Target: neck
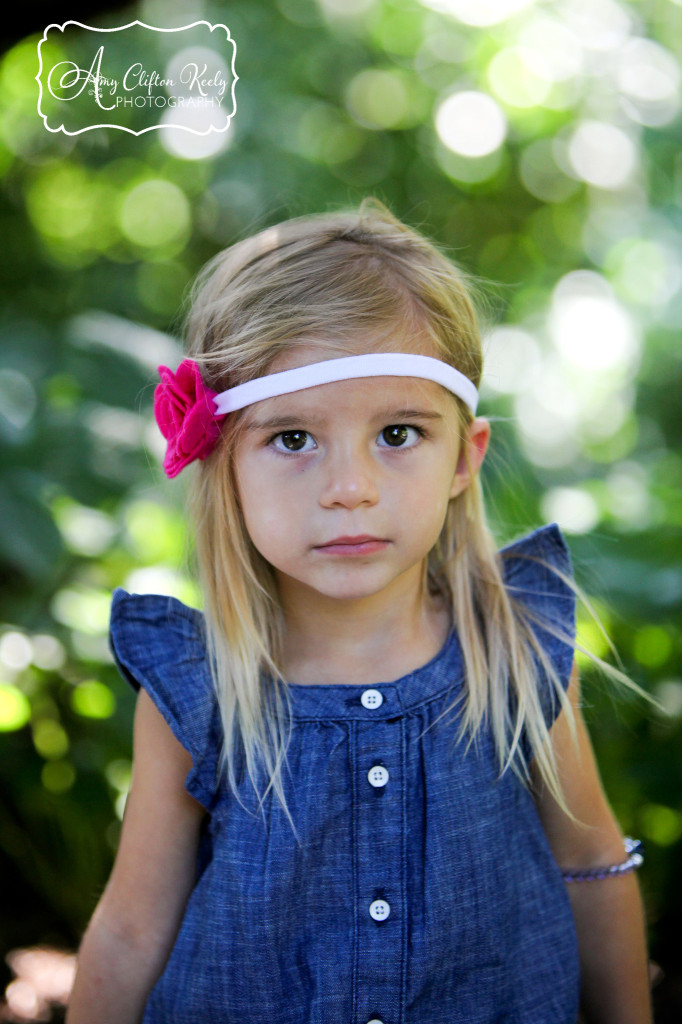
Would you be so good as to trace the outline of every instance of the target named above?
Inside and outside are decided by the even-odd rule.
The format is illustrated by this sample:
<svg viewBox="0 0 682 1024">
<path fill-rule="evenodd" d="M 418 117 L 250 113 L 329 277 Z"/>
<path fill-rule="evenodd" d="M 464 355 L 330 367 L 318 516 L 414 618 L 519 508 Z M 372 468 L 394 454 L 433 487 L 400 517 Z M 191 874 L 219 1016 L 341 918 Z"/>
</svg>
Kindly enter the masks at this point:
<svg viewBox="0 0 682 1024">
<path fill-rule="evenodd" d="M 280 580 L 280 593 L 284 613 L 285 635 L 282 668 L 285 681 L 301 684 L 349 684 L 370 685 L 397 679 L 422 666 L 437 654 L 446 640 L 451 623 L 451 615 L 444 599 L 426 593 L 415 579 L 396 582 L 389 596 L 385 591 L 358 599 L 334 599 L 306 589 L 304 593 L 291 579 L 287 585 Z"/>
</svg>

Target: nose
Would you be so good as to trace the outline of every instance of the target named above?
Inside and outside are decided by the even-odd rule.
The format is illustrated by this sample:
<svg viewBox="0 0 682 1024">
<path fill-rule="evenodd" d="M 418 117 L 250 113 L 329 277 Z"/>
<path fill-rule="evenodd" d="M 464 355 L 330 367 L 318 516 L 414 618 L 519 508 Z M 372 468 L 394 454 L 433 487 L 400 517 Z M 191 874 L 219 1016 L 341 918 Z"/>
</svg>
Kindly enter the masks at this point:
<svg viewBox="0 0 682 1024">
<path fill-rule="evenodd" d="M 347 440 L 329 450 L 324 467 L 324 478 L 320 496 L 320 504 L 324 507 L 342 506 L 350 509 L 362 504 L 373 505 L 379 500 L 378 476 L 379 468 L 368 452 L 361 450 L 360 445 L 355 444 Z"/>
</svg>

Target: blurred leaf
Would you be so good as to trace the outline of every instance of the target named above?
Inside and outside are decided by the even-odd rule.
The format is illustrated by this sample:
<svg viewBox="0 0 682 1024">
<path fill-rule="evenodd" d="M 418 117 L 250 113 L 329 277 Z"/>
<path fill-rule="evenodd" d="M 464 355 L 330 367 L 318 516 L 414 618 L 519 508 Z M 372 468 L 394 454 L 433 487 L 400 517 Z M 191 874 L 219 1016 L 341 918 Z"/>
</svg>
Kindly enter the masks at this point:
<svg viewBox="0 0 682 1024">
<path fill-rule="evenodd" d="M 42 580 L 54 575 L 55 567 L 64 552 L 61 537 L 49 513 L 40 499 L 36 480 L 27 475 L 5 473 L 0 476 L 0 521 L 4 525 L 0 531 L 0 553 L 6 562 L 18 569 L 34 580 Z"/>
</svg>

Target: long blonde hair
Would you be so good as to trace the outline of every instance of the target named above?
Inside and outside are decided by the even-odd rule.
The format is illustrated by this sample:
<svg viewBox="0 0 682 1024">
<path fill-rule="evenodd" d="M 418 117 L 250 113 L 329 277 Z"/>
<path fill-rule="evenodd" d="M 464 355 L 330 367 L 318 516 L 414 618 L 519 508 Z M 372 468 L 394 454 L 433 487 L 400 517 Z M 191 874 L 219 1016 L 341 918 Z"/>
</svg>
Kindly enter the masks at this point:
<svg viewBox="0 0 682 1024">
<path fill-rule="evenodd" d="M 264 374 L 278 356 L 295 345 L 318 345 L 355 353 L 359 336 L 372 338 L 371 351 L 400 335 L 405 350 L 423 351 L 425 344 L 479 386 L 483 361 L 475 281 L 421 234 L 399 221 L 379 200 L 369 196 L 355 209 L 302 216 L 265 229 L 216 254 L 200 271 L 191 289 L 185 327 L 188 355 L 199 363 L 206 384 L 218 392 Z M 285 733 L 290 698 L 281 667 L 284 630 L 273 570 L 251 543 L 238 501 L 234 462 L 242 417 L 233 413 L 225 422 L 217 451 L 194 468 L 189 504 L 206 627 L 207 648 L 223 726 L 219 771 L 227 773 L 229 787 L 238 794 L 234 755 L 239 742 L 254 789 L 259 757 L 269 780 L 261 800 L 272 786 L 296 834 L 280 781 L 289 738 Z M 536 636 L 532 622 L 593 658 L 610 675 L 647 697 L 628 677 L 583 649 L 567 632 L 529 612 L 505 587 L 502 557 L 486 519 L 481 482 L 477 474 L 462 493 L 450 501 L 439 539 L 427 559 L 424 584 L 447 600 L 463 653 L 467 682 L 458 737 L 475 741 L 484 720 L 490 723 L 501 774 L 511 768 L 526 785 L 530 777 L 520 741 L 524 731 L 543 780 L 567 815 L 576 820 L 565 804 L 538 691 L 534 653 L 567 717 L 573 738 L 577 742 L 573 712 L 554 665 Z M 473 417 L 467 406 L 454 396 L 461 436 Z M 570 577 L 544 562 L 555 573 L 590 607 L 586 597 Z"/>
</svg>

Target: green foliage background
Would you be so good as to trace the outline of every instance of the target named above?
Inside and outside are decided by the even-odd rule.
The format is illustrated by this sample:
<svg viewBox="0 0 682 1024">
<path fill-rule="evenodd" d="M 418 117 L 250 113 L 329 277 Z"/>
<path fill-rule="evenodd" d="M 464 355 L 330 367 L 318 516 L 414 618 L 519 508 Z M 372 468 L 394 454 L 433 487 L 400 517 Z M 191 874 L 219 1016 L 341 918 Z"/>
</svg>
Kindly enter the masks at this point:
<svg viewBox="0 0 682 1024">
<path fill-rule="evenodd" d="M 244 1 L 195 7 L 142 2 L 91 21 L 105 28 L 135 19 L 171 28 L 197 17 L 226 22 L 237 45 L 237 111 L 223 149 L 208 156 L 176 152 L 159 131 L 137 136 L 103 128 L 72 137 L 47 132 L 36 112 L 37 35 L 19 41 L 0 62 L 0 442 L 0 826 L 1 948 L 46 941 L 75 949 L 112 866 L 129 779 L 134 696 L 113 668 L 106 638 L 111 589 L 162 591 L 198 605 L 200 595 L 186 571 L 182 481 L 168 482 L 161 471 L 162 444 L 150 412 L 156 365 L 181 359 L 177 328 L 186 287 L 202 264 L 220 248 L 284 217 L 356 203 L 372 193 L 488 283 L 490 369 L 479 412 L 493 419 L 493 446 L 482 475 L 500 545 L 545 521 L 558 520 L 570 542 L 577 579 L 587 588 L 629 675 L 665 705 L 664 716 L 613 690 L 583 662 L 585 712 L 609 797 L 625 833 L 644 839 L 647 859 L 640 876 L 648 914 L 652 955 L 672 979 L 679 970 L 674 939 L 682 924 L 680 875 L 682 732 L 680 523 L 680 326 L 682 322 L 682 168 L 679 106 L 682 6 L 672 0 L 525 3 L 487 4 L 375 0 L 343 4 L 310 0 Z M 438 116 L 449 95 L 471 91 L 491 96 L 506 122 L 506 137 L 493 153 L 472 157 L 454 153 Z M 590 317 L 565 301 L 593 295 L 604 332 L 580 337 Z M 583 608 L 580 635 L 598 653 L 611 657 Z"/>
</svg>

